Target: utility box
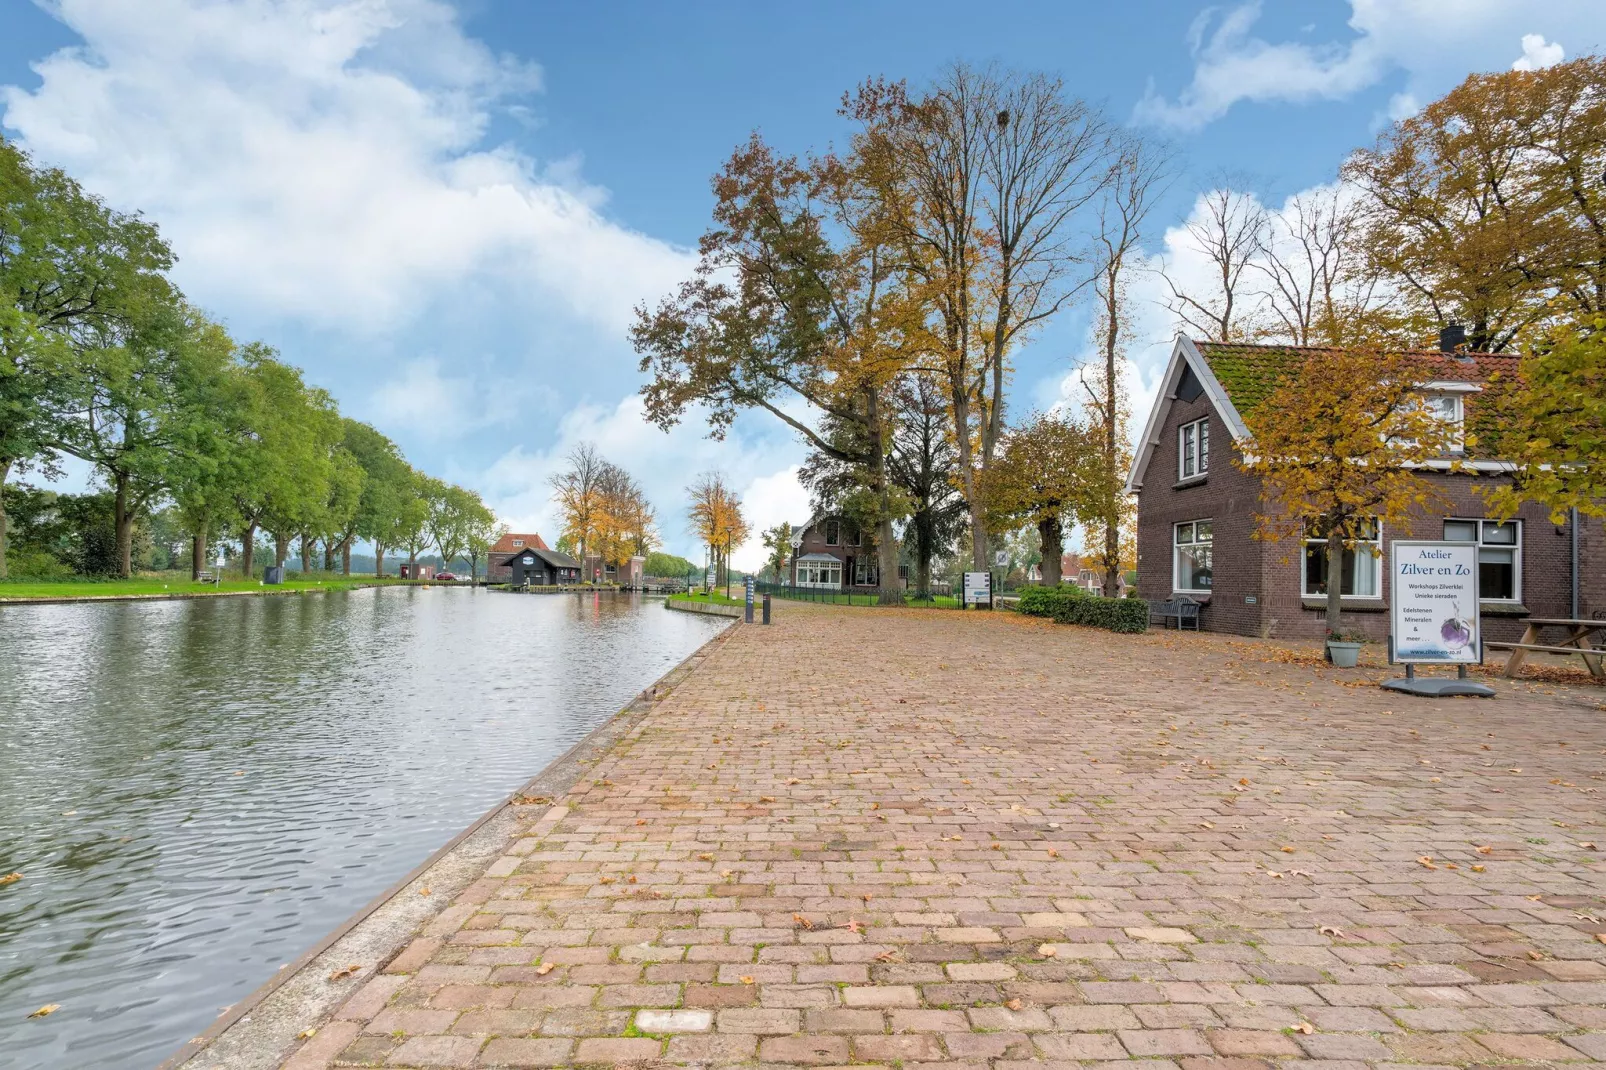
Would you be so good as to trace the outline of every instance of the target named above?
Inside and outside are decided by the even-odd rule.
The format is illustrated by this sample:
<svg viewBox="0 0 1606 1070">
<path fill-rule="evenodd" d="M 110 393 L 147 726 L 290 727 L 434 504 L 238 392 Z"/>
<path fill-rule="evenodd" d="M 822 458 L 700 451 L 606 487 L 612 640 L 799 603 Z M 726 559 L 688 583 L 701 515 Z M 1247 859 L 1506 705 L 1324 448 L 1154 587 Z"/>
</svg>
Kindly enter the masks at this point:
<svg viewBox="0 0 1606 1070">
<path fill-rule="evenodd" d="M 264 584 L 269 585 L 278 585 L 283 583 L 284 577 L 284 570 L 282 566 L 268 566 L 264 568 L 263 579 Z"/>
</svg>

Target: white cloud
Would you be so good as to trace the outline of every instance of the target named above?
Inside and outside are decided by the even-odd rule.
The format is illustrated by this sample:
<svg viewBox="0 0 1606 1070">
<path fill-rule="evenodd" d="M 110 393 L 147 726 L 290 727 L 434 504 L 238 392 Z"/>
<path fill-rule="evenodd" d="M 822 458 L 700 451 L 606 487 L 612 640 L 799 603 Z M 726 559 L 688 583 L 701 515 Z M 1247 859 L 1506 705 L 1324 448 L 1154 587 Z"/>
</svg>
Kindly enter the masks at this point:
<svg viewBox="0 0 1606 1070">
<path fill-rule="evenodd" d="M 1564 50 L 1561 44 L 1554 42 L 1547 43 L 1542 34 L 1526 34 L 1521 38 L 1522 54 L 1512 65 L 1512 69 L 1518 71 L 1533 71 L 1549 67 L 1559 63 L 1564 59 Z"/>
<path fill-rule="evenodd" d="M 64 167 L 118 207 L 139 208 L 158 221 L 180 255 L 179 282 L 204 304 L 298 318 L 314 325 L 373 331 L 400 328 L 447 289 L 490 279 L 525 299 L 550 302 L 617 335 L 636 301 L 663 293 L 690 269 L 690 254 L 611 222 L 598 211 L 606 194 L 579 181 L 571 162 L 545 168 L 510 147 L 479 147 L 493 115 L 539 87 L 539 69 L 502 57 L 464 35 L 452 8 L 440 0 L 145 0 L 57 0 L 50 9 L 85 41 L 37 63 L 38 89 L 0 88 L 4 123 L 38 159 Z"/>
<path fill-rule="evenodd" d="M 1561 49 L 1532 31 L 1535 20 L 1565 30 L 1568 35 L 1598 42 L 1606 35 L 1606 6 L 1595 0 L 1551 0 L 1542 7 L 1505 0 L 1350 0 L 1352 38 L 1322 43 L 1273 42 L 1252 33 L 1262 11 L 1258 0 L 1250 0 L 1217 17 L 1211 8 L 1191 25 L 1186 35 L 1195 63 L 1192 79 L 1172 101 L 1152 88 L 1134 111 L 1136 121 L 1197 131 L 1241 102 L 1304 102 L 1344 99 L 1402 72 L 1407 84 L 1390 105 L 1390 115 L 1413 114 L 1418 100 L 1437 96 L 1474 70 L 1497 70 L 1508 62 L 1510 43 L 1521 35 L 1524 52 L 1515 69 L 1531 69 L 1561 60 Z"/>
<path fill-rule="evenodd" d="M 559 421 L 553 443 L 544 448 L 513 447 L 473 479 L 497 514 L 516 530 L 538 531 L 551 541 L 559 527 L 548 479 L 564 469 L 567 453 L 582 440 L 594 443 L 603 455 L 628 470 L 646 489 L 656 509 L 667 550 L 700 561 L 702 549 L 687 529 L 685 488 L 702 472 L 720 470 L 740 493 L 754 537 L 732 554 L 738 567 L 757 567 L 764 557 L 757 533 L 783 519 L 796 523 L 807 516 L 808 496 L 797 482 L 797 443 L 756 418 L 740 420 L 724 442 L 710 440 L 700 414 L 690 412 L 686 421 L 665 433 L 645 421 L 640 396 L 630 395 L 611 407 L 590 405 L 573 408 Z"/>
<path fill-rule="evenodd" d="M 520 397 L 497 378 L 488 382 L 473 374 L 451 375 L 443 374 L 441 363 L 436 357 L 419 357 L 411 360 L 376 388 L 367 407 L 380 420 L 390 426 L 408 427 L 417 436 L 427 439 L 455 438 L 484 427 L 506 423 L 516 414 Z"/>
</svg>

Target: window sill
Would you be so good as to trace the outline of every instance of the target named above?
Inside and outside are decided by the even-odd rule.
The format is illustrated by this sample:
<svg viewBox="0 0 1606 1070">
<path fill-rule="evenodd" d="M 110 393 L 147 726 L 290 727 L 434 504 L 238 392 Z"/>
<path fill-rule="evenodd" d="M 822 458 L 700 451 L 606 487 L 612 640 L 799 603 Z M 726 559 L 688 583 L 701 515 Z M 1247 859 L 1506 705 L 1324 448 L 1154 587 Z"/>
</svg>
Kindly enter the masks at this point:
<svg viewBox="0 0 1606 1070">
<path fill-rule="evenodd" d="M 1211 598 L 1211 593 L 1207 592 L 1202 592 L 1181 591 L 1173 590 L 1171 596 L 1171 600 L 1183 598 L 1187 598 L 1201 605 L 1209 605 Z"/>
<path fill-rule="evenodd" d="M 1173 484 L 1173 489 L 1181 489 L 1204 484 L 1208 482 L 1208 473 L 1189 477 L 1179 480 Z"/>
<path fill-rule="evenodd" d="M 1481 601 L 1479 607 L 1480 615 L 1486 616 L 1509 617 L 1524 617 L 1532 615 L 1529 608 L 1517 602 L 1501 601 Z"/>
<path fill-rule="evenodd" d="M 1387 612 L 1387 603 L 1381 599 L 1345 597 L 1341 598 L 1341 610 L 1348 612 L 1373 613 Z M 1301 599 L 1302 608 L 1317 610 L 1326 610 L 1328 600 L 1324 597 L 1312 597 L 1306 596 Z"/>
</svg>

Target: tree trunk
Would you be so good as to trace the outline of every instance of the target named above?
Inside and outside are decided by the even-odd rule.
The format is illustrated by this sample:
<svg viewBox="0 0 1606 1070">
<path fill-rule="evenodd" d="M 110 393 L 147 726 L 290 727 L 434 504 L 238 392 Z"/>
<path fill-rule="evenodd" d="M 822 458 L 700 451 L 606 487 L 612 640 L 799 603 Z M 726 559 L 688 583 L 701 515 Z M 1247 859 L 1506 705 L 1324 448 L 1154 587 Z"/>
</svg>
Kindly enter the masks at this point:
<svg viewBox="0 0 1606 1070">
<path fill-rule="evenodd" d="M 330 573 L 334 572 L 334 557 L 336 549 L 336 545 L 332 538 L 324 539 L 323 570 Z"/>
<path fill-rule="evenodd" d="M 932 542 L 929 519 L 923 520 L 918 519 L 915 526 L 916 542 L 915 546 L 916 562 L 916 598 L 922 600 L 932 600 L 931 580 Z"/>
<path fill-rule="evenodd" d="M 241 558 L 243 577 L 249 579 L 253 572 L 254 550 L 254 541 L 257 525 L 253 522 L 246 527 L 242 535 L 242 553 Z"/>
<path fill-rule="evenodd" d="M 1103 458 L 1106 482 L 1104 508 L 1106 515 L 1103 554 L 1103 597 L 1118 598 L 1120 579 L 1120 528 L 1122 487 L 1116 465 L 1118 420 L 1117 355 L 1119 325 L 1117 288 L 1112 279 L 1107 314 L 1108 321 L 1105 350 L 1105 397 L 1102 402 L 1104 422 Z"/>
<path fill-rule="evenodd" d="M 383 567 L 385 546 L 376 540 L 374 544 L 375 550 L 375 574 L 376 578 L 384 578 L 384 572 Z"/>
<path fill-rule="evenodd" d="M 471 552 L 469 556 L 471 567 L 471 586 L 477 583 L 477 563 L 480 556 L 478 552 Z"/>
<path fill-rule="evenodd" d="M 1326 549 L 1327 559 L 1326 592 L 1326 631 L 1330 639 L 1341 631 L 1342 563 L 1344 548 L 1342 535 L 1338 532 L 1336 523 L 1328 537 Z"/>
<path fill-rule="evenodd" d="M 128 493 L 128 476 L 120 471 L 115 478 L 114 519 L 116 555 L 118 566 L 119 577 L 126 579 L 131 577 L 132 523 L 133 519 L 129 512 Z"/>
<path fill-rule="evenodd" d="M 1063 549 L 1063 523 L 1059 516 L 1055 515 L 1039 520 L 1038 529 L 1040 538 L 1042 583 L 1047 586 L 1057 586 L 1063 581 L 1061 572 Z"/>
<path fill-rule="evenodd" d="M 207 542 L 205 528 L 198 528 L 192 536 L 192 581 L 199 581 L 201 572 L 205 570 L 206 564 Z"/>
<path fill-rule="evenodd" d="M 290 540 L 289 536 L 275 533 L 275 565 L 280 568 L 284 567 L 289 552 Z"/>
<path fill-rule="evenodd" d="M 987 534 L 983 515 L 977 496 L 976 483 L 968 421 L 969 413 L 969 400 L 956 393 L 953 399 L 956 437 L 957 462 L 962 476 L 964 496 L 970 513 L 972 541 L 971 554 L 973 571 L 987 570 Z"/>
<path fill-rule="evenodd" d="M 342 542 L 340 549 L 341 553 L 341 560 L 342 574 L 349 577 L 351 573 L 351 540 L 348 538 Z"/>
<path fill-rule="evenodd" d="M 8 567 L 7 560 L 9 521 L 4 502 L 4 489 L 14 460 L 7 458 L 0 458 L 0 582 L 8 578 Z"/>
</svg>

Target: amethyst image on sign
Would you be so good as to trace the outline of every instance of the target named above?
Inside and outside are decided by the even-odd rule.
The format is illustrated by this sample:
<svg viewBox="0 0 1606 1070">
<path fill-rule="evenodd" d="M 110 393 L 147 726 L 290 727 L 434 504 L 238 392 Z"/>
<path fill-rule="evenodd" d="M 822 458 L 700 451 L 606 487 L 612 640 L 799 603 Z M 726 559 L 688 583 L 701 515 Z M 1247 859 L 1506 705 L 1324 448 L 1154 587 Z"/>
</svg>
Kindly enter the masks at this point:
<svg viewBox="0 0 1606 1070">
<path fill-rule="evenodd" d="M 1452 617 L 1445 620 L 1441 627 L 1441 635 L 1450 649 L 1458 649 L 1467 645 L 1471 638 L 1472 632 L 1470 624 L 1462 619 Z"/>
</svg>

